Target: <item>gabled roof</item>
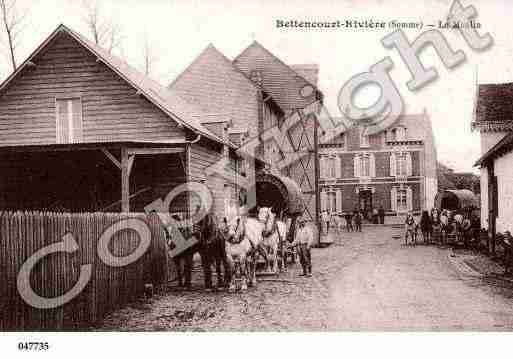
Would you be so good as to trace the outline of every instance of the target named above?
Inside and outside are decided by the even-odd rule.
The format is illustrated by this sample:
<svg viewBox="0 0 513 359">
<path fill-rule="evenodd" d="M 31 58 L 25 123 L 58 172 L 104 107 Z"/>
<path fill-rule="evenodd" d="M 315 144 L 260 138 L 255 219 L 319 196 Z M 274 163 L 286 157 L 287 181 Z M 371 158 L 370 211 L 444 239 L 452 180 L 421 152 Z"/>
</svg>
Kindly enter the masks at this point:
<svg viewBox="0 0 513 359">
<path fill-rule="evenodd" d="M 473 166 L 481 166 L 485 165 L 489 162 L 500 156 L 513 150 L 513 131 L 507 135 L 494 146 L 479 158 Z"/>
<path fill-rule="evenodd" d="M 501 84 L 479 84 L 477 91 L 477 97 L 475 107 L 475 119 L 472 124 L 473 128 L 477 128 L 484 131 L 495 130 L 503 131 L 506 130 L 513 130 L 513 83 L 503 83 Z"/>
<path fill-rule="evenodd" d="M 216 113 L 223 117 L 226 122 L 231 122 L 236 130 L 243 132 L 247 129 L 248 124 L 254 124 L 255 129 L 258 122 L 257 96 L 259 88 L 237 68 L 220 51 L 211 44 L 167 87 L 186 101 L 195 105 L 206 111 Z"/>
<path fill-rule="evenodd" d="M 293 65 L 290 65 L 291 68 L 305 79 L 311 83 L 312 84 L 317 85 L 318 81 L 319 66 L 316 64 L 297 64 Z"/>
<path fill-rule="evenodd" d="M 425 112 L 421 114 L 406 114 L 400 115 L 390 127 L 381 130 L 374 134 L 379 134 L 385 131 L 399 127 L 403 127 L 407 129 L 407 134 L 408 140 L 415 141 L 426 141 L 432 139 L 433 133 L 432 135 L 431 121 Z M 350 120 L 350 125 L 346 130 L 357 130 L 358 124 Z M 334 123 L 343 123 L 348 121 L 344 118 L 340 117 L 333 118 Z M 366 124 L 364 119 L 361 123 L 364 127 Z M 329 144 L 332 142 L 322 143 L 325 144 Z M 337 140 L 336 136 L 333 140 Z M 372 121 L 370 118 L 368 121 Z"/>
<path fill-rule="evenodd" d="M 11 82 L 59 33 L 64 32 L 68 34 L 84 47 L 88 50 L 113 71 L 133 87 L 137 91 L 165 113 L 172 119 L 186 128 L 211 139 L 221 143 L 226 143 L 223 139 L 218 137 L 203 126 L 200 121 L 204 114 L 202 111 L 187 103 L 178 96 L 165 88 L 157 82 L 149 78 L 119 58 L 111 54 L 82 35 L 61 24 L 52 33 L 0 86 L 1 93 Z"/>
<path fill-rule="evenodd" d="M 324 98 L 322 94 L 318 89 L 316 85 L 310 82 L 273 54 L 256 41 L 254 41 L 234 59 L 233 63 L 250 79 L 256 70 L 261 78 L 263 89 L 270 94 L 280 107 L 286 112 L 298 108 L 304 108 L 316 100 Z M 301 93 L 302 88 L 308 90 Z"/>
</svg>

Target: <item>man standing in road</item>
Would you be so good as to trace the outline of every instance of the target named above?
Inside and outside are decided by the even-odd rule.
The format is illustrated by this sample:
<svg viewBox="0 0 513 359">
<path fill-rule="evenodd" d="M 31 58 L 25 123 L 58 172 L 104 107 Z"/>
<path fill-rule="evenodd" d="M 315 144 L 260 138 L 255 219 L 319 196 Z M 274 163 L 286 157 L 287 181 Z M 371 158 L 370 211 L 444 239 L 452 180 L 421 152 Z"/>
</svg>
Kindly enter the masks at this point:
<svg viewBox="0 0 513 359">
<path fill-rule="evenodd" d="M 385 212 L 385 211 L 382 205 L 381 204 L 378 210 L 379 223 L 382 224 L 384 224 Z"/>
<path fill-rule="evenodd" d="M 355 225 L 354 227 L 354 231 L 361 232 L 362 230 L 362 215 L 359 209 L 356 209 L 354 212 L 353 220 Z"/>
<path fill-rule="evenodd" d="M 321 215 L 321 218 L 323 222 L 326 233 L 326 236 L 329 232 L 330 220 L 330 216 L 328 211 L 326 210 L 324 210 Z"/>
<path fill-rule="evenodd" d="M 313 242 L 313 235 L 311 229 L 306 225 L 304 220 L 300 219 L 298 222 L 298 229 L 295 240 L 291 244 L 291 246 L 297 246 L 300 261 L 303 271 L 302 276 L 312 276 L 311 253 L 311 246 Z"/>
</svg>

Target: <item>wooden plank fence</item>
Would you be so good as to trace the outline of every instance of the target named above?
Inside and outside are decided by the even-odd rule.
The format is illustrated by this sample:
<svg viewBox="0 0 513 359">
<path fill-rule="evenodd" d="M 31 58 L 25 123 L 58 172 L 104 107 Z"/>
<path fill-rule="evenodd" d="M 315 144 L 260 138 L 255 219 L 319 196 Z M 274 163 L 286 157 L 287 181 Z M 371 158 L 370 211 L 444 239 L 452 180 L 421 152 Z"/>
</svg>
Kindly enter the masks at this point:
<svg viewBox="0 0 513 359">
<path fill-rule="evenodd" d="M 74 330 L 84 328 L 97 322 L 107 313 L 144 295 L 145 284 L 152 283 L 155 287 L 167 281 L 168 270 L 165 234 L 156 215 L 108 213 L 62 213 L 40 212 L 0 212 L 0 331 L 13 330 Z M 30 278 L 31 286 L 38 295 L 45 297 L 57 297 L 64 294 L 72 288 L 79 278 L 81 266 L 85 264 L 92 264 L 92 275 L 87 285 L 78 296 L 62 306 L 52 309 L 38 309 L 26 304 L 17 289 L 17 278 L 22 264 L 38 250 L 51 244 L 62 241 L 63 236 L 68 233 L 72 234 L 80 249 L 71 253 L 58 253 L 50 254 L 42 259 L 34 266 Z M 103 263 L 98 254 L 98 242 L 105 229 L 126 218 L 138 218 L 146 223 L 151 232 L 151 243 L 148 249 L 138 260 L 124 267 L 114 267 Z M 125 228 L 116 232 L 110 240 L 109 249 L 113 256 L 123 257 L 133 253 L 140 243 L 138 233 L 132 229 Z"/>
</svg>

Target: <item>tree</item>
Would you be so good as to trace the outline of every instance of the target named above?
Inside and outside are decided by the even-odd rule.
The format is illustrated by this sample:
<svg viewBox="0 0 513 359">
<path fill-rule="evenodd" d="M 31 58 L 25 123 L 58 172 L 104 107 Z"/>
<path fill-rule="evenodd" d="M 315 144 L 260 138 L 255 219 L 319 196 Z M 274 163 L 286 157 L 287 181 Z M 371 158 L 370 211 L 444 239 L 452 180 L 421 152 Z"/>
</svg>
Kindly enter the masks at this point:
<svg viewBox="0 0 513 359">
<path fill-rule="evenodd" d="M 5 41 L 8 48 L 9 56 L 13 71 L 15 71 L 17 67 L 16 56 L 16 50 L 21 40 L 22 33 L 25 28 L 26 19 L 28 12 L 21 10 L 17 0 L 0 0 L 0 12 L 2 25 L 5 31 Z"/>
<path fill-rule="evenodd" d="M 147 34 L 148 33 L 144 33 L 143 40 L 143 70 L 144 72 L 148 77 L 153 70 L 153 65 L 158 61 L 158 57 L 155 52 L 153 47 L 150 42 L 150 40 Z"/>
<path fill-rule="evenodd" d="M 441 163 L 438 163 L 438 169 L 437 167 L 438 177 L 438 187 L 439 191 L 443 190 L 452 189 L 468 189 L 472 191 L 476 194 L 480 192 L 480 177 L 472 173 L 462 172 L 456 172 L 452 169 L 446 166 Z"/>
<path fill-rule="evenodd" d="M 99 0 L 83 0 L 83 6 L 85 11 L 84 20 L 93 38 L 93 40 L 96 44 L 105 48 L 110 53 L 116 49 L 120 50 L 121 48 L 123 37 L 121 24 L 111 18 L 106 17 L 104 9 L 100 5 Z"/>
</svg>

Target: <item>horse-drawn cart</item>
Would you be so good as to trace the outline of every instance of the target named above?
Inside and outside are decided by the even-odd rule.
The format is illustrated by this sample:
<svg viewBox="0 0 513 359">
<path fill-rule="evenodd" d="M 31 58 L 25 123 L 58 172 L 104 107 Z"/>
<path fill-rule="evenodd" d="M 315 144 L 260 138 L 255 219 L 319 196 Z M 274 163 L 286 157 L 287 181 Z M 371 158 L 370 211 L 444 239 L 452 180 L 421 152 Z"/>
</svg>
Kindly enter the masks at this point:
<svg viewBox="0 0 513 359">
<path fill-rule="evenodd" d="M 256 179 L 256 197 L 258 207 L 272 208 L 272 211 L 277 215 L 277 219 L 285 223 L 286 229 L 285 234 L 276 229 L 278 236 L 277 267 L 281 270 L 286 270 L 288 260 L 295 263 L 297 255 L 295 249 L 288 245 L 293 242 L 295 236 L 297 219 L 303 215 L 305 208 L 300 187 L 295 181 L 288 177 L 266 170 L 258 173 Z M 278 274 L 278 270 L 271 271 L 272 274 Z M 260 258 L 259 262 L 265 262 L 264 258 Z"/>
</svg>

